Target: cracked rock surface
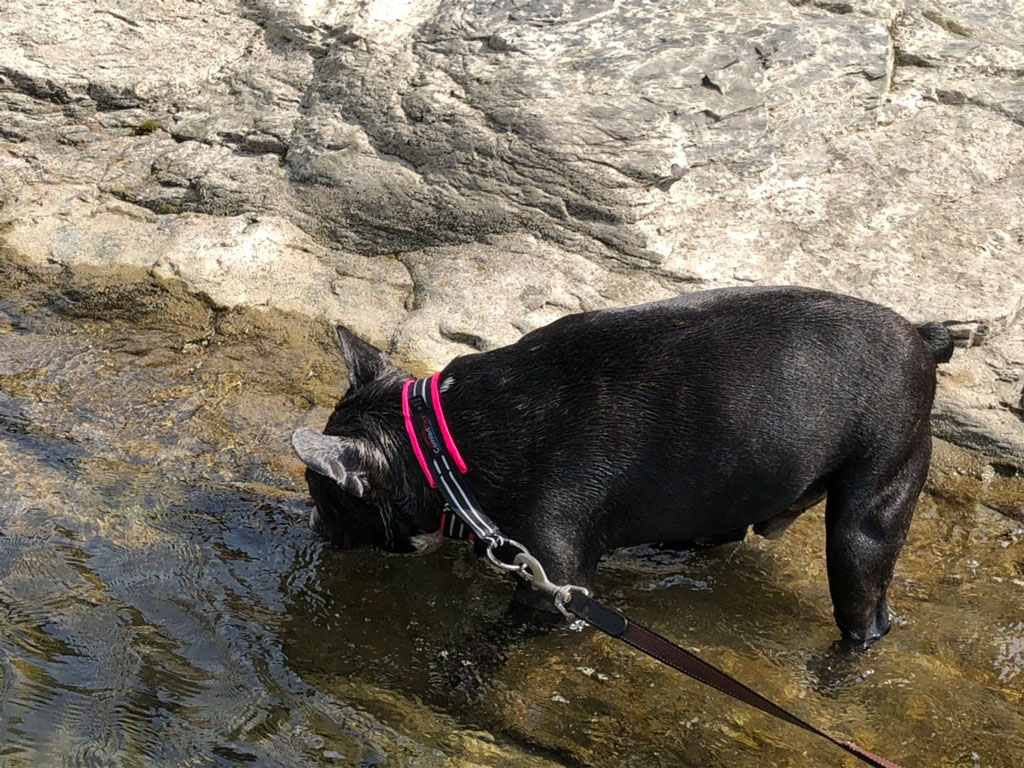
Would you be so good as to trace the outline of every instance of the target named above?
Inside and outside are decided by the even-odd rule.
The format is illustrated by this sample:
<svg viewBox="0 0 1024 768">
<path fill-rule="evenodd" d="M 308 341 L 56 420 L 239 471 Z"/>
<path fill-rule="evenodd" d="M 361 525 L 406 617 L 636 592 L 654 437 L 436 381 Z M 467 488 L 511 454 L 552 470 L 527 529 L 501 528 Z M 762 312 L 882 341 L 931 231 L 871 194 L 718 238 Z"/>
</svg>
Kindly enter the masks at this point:
<svg viewBox="0 0 1024 768">
<path fill-rule="evenodd" d="M 439 366 L 455 354 L 490 348 L 568 312 L 631 303 L 720 285 L 794 283 L 853 293 L 891 306 L 913 319 L 948 321 L 964 346 L 941 374 L 935 428 L 942 438 L 1024 462 L 1024 12 L 1020 1 L 941 3 L 924 0 L 695 0 L 685 3 L 548 0 L 210 0 L 115 0 L 102 8 L 80 0 L 0 1 L 0 245 L 22 257 L 61 266 L 132 264 L 184 282 L 221 305 L 269 305 L 344 322 L 419 369 Z"/>
</svg>

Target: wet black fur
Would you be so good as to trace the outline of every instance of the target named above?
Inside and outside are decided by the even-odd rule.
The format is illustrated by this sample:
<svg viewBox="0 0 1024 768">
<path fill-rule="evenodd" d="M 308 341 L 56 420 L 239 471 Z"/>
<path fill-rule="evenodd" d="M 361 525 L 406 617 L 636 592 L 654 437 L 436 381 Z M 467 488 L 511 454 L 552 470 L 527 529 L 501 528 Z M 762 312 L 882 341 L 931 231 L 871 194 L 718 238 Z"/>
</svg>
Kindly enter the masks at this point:
<svg viewBox="0 0 1024 768">
<path fill-rule="evenodd" d="M 647 305 L 566 316 L 504 348 L 455 358 L 442 372 L 442 398 L 450 429 L 471 470 L 466 478 L 484 508 L 505 534 L 525 544 L 545 565 L 551 580 L 591 587 L 600 555 L 619 546 L 730 538 L 780 515 L 794 516 L 826 492 L 827 566 L 836 620 L 846 639 L 868 643 L 890 628 L 885 594 L 928 468 L 931 446 L 930 417 L 937 361 L 949 360 L 953 343 L 942 324 L 915 326 L 886 308 L 858 299 L 810 289 L 777 287 L 711 290 Z M 407 441 L 401 416 L 400 387 L 408 375 L 393 368 L 379 351 L 340 328 L 353 385 L 330 418 L 325 433 L 364 440 L 370 494 L 360 499 L 344 493 L 328 479 L 308 471 L 310 490 L 321 512 L 320 529 L 335 541 L 374 544 L 398 551 L 411 551 L 410 536 L 437 529 L 442 504 L 420 473 Z M 520 587 L 515 598 L 528 606 L 548 607 L 538 594 Z"/>
</svg>

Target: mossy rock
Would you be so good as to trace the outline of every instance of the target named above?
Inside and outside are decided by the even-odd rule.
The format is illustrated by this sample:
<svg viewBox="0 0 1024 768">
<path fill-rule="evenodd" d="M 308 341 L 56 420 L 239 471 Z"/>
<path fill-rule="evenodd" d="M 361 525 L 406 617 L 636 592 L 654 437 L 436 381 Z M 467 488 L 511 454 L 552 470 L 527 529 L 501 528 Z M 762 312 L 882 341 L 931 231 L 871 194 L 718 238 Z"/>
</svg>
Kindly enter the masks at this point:
<svg viewBox="0 0 1024 768">
<path fill-rule="evenodd" d="M 156 122 L 152 120 L 147 120 L 137 125 L 133 130 L 133 135 L 138 136 L 146 136 L 152 134 L 160 129 L 160 125 Z"/>
</svg>

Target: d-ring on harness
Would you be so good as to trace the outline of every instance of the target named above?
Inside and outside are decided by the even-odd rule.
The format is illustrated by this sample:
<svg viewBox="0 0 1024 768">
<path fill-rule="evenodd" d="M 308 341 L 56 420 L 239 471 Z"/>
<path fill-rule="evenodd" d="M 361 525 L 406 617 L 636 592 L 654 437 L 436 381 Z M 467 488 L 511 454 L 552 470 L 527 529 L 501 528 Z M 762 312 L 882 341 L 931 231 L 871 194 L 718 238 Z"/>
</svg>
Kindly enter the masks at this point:
<svg viewBox="0 0 1024 768">
<path fill-rule="evenodd" d="M 485 543 L 488 562 L 499 571 L 514 574 L 553 599 L 555 605 L 566 617 L 575 616 L 657 660 L 719 691 L 825 739 L 875 768 L 901 768 L 897 764 L 875 755 L 852 742 L 837 738 L 804 721 L 695 655 L 654 632 L 630 621 L 619 612 L 591 598 L 587 589 L 570 584 L 559 585 L 549 581 L 542 565 L 522 544 L 506 537 L 483 511 L 472 492 L 460 478 L 469 471 L 448 429 L 441 406 L 439 386 L 441 373 L 425 379 L 405 382 L 402 392 L 402 405 L 406 428 L 415 456 L 431 487 L 439 490 L 448 505 L 470 532 L 467 537 Z M 506 562 L 498 556 L 502 550 L 516 550 L 511 562 Z M 451 532 L 443 517 L 442 532 Z"/>
</svg>

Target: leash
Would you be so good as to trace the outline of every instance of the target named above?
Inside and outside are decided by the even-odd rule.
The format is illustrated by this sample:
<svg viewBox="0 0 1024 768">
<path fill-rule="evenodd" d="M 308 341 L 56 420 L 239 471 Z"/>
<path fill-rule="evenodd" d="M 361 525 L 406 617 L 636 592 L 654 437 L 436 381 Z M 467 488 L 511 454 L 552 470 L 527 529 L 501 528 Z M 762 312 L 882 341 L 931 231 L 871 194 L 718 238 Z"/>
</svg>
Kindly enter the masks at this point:
<svg viewBox="0 0 1024 768">
<path fill-rule="evenodd" d="M 455 526 L 454 519 L 442 518 L 442 533 L 482 541 L 489 563 L 500 572 L 513 574 L 527 582 L 531 587 L 551 597 L 557 609 L 567 617 L 573 616 L 660 662 L 729 696 L 824 739 L 874 768 L 901 768 L 898 764 L 882 758 L 850 741 L 838 738 L 808 723 L 694 654 L 644 626 L 632 622 L 618 611 L 592 598 L 586 588 L 570 584 L 560 585 L 549 581 L 541 563 L 521 544 L 505 536 L 485 513 L 459 475 L 469 472 L 448 429 L 441 406 L 439 386 L 440 373 L 425 379 L 405 382 L 402 392 L 402 405 L 406 428 L 415 456 L 431 487 L 437 489 L 463 526 Z M 497 556 L 500 549 L 518 549 L 510 563 Z"/>
<path fill-rule="evenodd" d="M 648 628 L 630 621 L 623 614 L 591 598 L 583 588 L 569 587 L 572 592 L 568 599 L 563 599 L 567 588 L 549 583 L 538 561 L 527 553 L 519 553 L 513 562 L 525 564 L 529 575 L 522 575 L 533 587 L 551 596 L 561 611 L 575 616 L 614 638 L 620 640 L 660 662 L 690 677 L 723 693 L 824 739 L 875 768 L 900 768 L 899 765 L 874 754 L 851 741 L 840 739 L 808 723 L 699 657 Z"/>
</svg>

